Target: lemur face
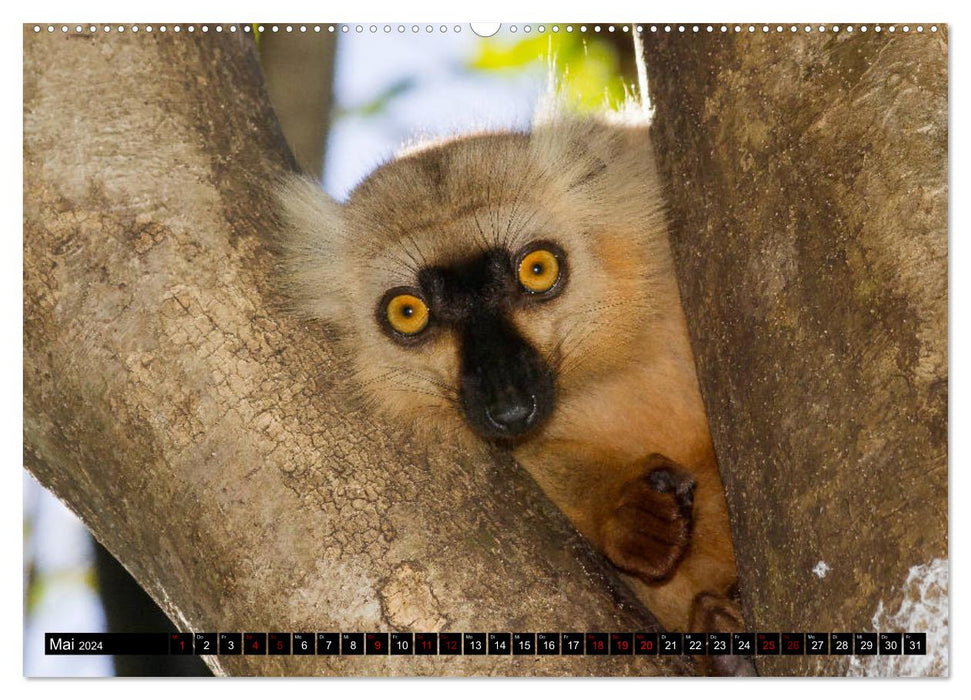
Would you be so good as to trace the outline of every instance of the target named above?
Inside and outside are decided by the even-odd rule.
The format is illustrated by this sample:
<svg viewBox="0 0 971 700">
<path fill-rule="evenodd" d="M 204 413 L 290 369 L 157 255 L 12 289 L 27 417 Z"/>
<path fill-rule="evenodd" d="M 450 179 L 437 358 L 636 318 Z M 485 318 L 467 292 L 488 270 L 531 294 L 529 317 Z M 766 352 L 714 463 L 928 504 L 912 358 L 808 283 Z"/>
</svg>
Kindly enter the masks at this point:
<svg viewBox="0 0 971 700">
<path fill-rule="evenodd" d="M 416 287 L 397 287 L 388 291 L 377 306 L 375 317 L 388 338 L 407 347 L 430 340 L 438 333 L 450 333 L 460 359 L 457 381 L 458 404 L 470 427 L 482 438 L 507 442 L 522 438 L 539 425 L 553 412 L 555 397 L 555 357 L 546 357 L 519 332 L 512 317 L 516 310 L 552 302 L 567 286 L 567 263 L 565 250 L 551 241 L 535 241 L 516 251 L 500 248 L 486 249 L 455 265 L 421 267 Z"/>
<path fill-rule="evenodd" d="M 585 123 L 530 133 L 483 134 L 435 144 L 392 161 L 365 178 L 343 206 L 330 201 L 306 180 L 287 184 L 281 194 L 291 231 L 288 246 L 289 281 L 305 315 L 329 321 L 343 331 L 362 398 L 412 429 L 468 433 L 498 443 L 516 443 L 534 438 L 598 377 L 607 377 L 640 353 L 653 318 L 671 299 L 655 300 L 651 279 L 667 260 L 663 218 L 649 193 L 656 189 L 653 171 L 641 171 L 645 134 L 630 138 L 625 128 Z"/>
</svg>

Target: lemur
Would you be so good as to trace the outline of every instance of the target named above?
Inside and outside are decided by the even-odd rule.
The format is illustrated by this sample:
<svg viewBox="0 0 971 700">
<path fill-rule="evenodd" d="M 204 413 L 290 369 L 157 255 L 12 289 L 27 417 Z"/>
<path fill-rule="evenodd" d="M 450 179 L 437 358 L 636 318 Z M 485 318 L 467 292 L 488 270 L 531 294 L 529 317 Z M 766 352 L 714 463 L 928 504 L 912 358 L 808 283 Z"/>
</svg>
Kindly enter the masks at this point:
<svg viewBox="0 0 971 700">
<path fill-rule="evenodd" d="M 736 572 L 729 518 L 677 286 L 658 176 L 647 126 L 639 119 L 559 113 L 523 133 L 480 133 L 414 147 L 370 174 L 341 205 L 327 197 L 315 182 L 295 175 L 280 186 L 285 284 L 297 310 L 337 327 L 355 366 L 357 385 L 389 419 L 421 431 L 426 439 L 481 439 L 506 447 L 587 540 L 608 557 L 663 626 L 676 631 L 733 631 L 742 629 L 742 617 L 733 596 Z M 729 660 L 717 671 L 739 672 Z"/>
</svg>

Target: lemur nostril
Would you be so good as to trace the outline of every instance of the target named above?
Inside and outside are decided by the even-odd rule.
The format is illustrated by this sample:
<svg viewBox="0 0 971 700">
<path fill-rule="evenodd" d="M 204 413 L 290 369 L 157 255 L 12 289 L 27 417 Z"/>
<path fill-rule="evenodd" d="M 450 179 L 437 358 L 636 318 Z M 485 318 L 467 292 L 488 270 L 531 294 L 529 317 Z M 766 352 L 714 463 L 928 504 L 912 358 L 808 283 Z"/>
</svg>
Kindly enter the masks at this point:
<svg viewBox="0 0 971 700">
<path fill-rule="evenodd" d="M 530 427 L 537 412 L 536 397 L 531 394 L 525 397 L 517 397 L 512 400 L 493 403 L 486 407 L 486 416 L 497 427 L 505 431 L 518 432 Z"/>
</svg>

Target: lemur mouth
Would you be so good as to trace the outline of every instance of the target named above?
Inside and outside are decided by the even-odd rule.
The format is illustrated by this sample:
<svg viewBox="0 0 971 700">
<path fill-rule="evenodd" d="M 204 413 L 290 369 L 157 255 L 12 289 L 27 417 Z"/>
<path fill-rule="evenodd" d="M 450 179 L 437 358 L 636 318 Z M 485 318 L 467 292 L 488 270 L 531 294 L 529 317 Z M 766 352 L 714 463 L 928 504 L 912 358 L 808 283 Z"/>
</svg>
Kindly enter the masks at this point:
<svg viewBox="0 0 971 700">
<path fill-rule="evenodd" d="M 484 414 L 489 424 L 487 429 L 481 424 L 469 420 L 469 425 L 476 434 L 487 441 L 506 449 L 511 449 L 533 438 L 540 431 L 542 420 L 537 419 L 537 410 L 531 407 L 529 415 L 512 424 L 496 421 L 488 412 Z"/>
</svg>

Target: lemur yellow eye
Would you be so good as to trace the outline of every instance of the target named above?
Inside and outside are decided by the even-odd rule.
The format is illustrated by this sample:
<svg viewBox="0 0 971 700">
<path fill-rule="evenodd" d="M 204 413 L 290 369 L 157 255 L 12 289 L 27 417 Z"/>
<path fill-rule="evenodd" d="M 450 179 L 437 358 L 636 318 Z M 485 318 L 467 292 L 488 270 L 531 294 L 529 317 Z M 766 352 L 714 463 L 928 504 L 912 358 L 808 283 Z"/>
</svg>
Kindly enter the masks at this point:
<svg viewBox="0 0 971 700">
<path fill-rule="evenodd" d="M 520 284 L 529 291 L 535 293 L 543 293 L 548 291 L 556 284 L 560 273 L 559 262 L 553 253 L 544 249 L 537 249 L 524 256 L 519 266 L 518 275 Z"/>
<path fill-rule="evenodd" d="M 428 307 L 419 297 L 409 294 L 400 294 L 390 299 L 386 308 L 386 317 L 392 329 L 404 335 L 415 335 L 424 330 L 428 323 L 429 317 Z"/>
</svg>

